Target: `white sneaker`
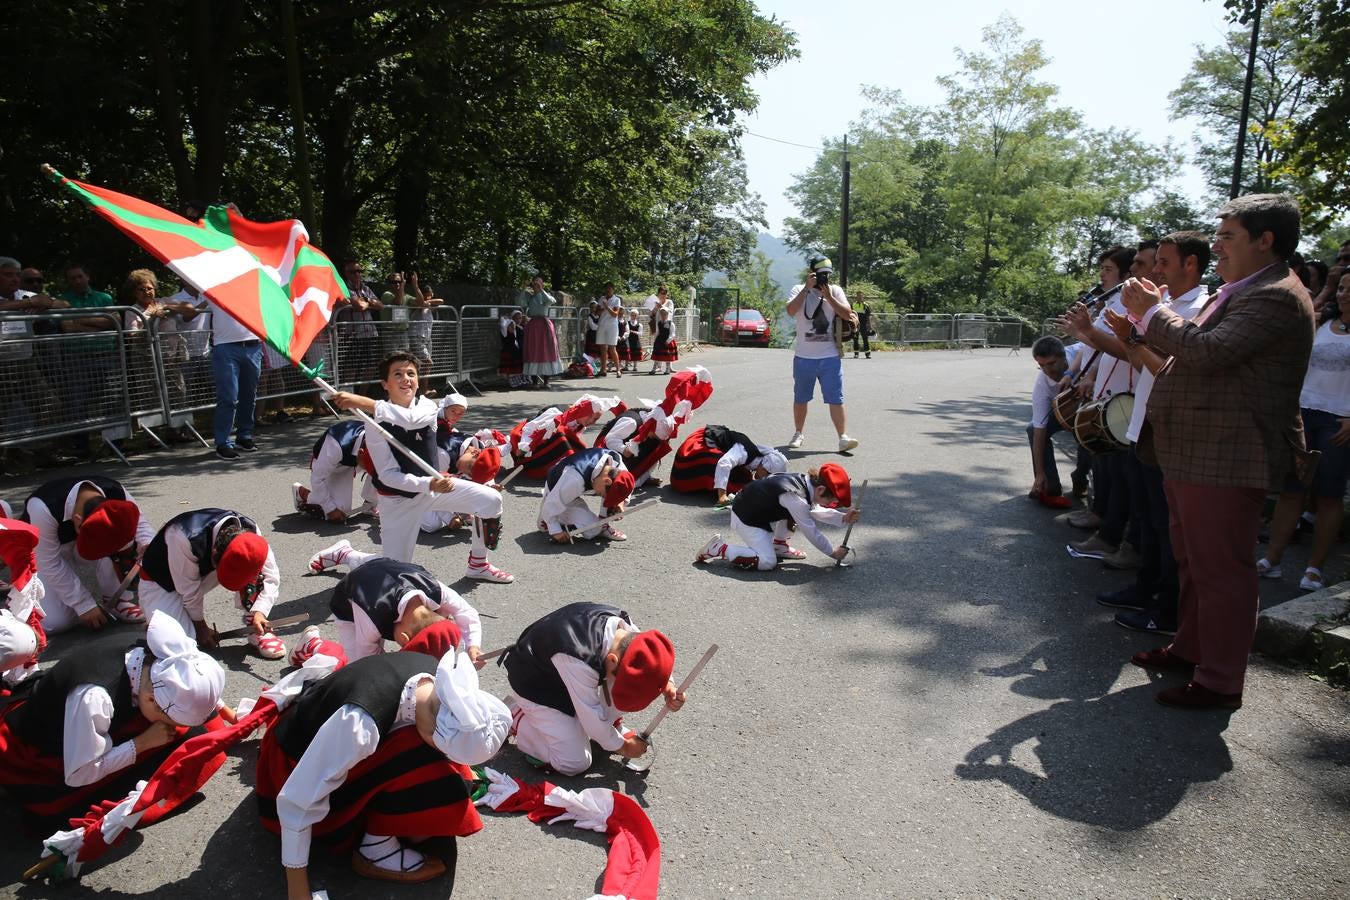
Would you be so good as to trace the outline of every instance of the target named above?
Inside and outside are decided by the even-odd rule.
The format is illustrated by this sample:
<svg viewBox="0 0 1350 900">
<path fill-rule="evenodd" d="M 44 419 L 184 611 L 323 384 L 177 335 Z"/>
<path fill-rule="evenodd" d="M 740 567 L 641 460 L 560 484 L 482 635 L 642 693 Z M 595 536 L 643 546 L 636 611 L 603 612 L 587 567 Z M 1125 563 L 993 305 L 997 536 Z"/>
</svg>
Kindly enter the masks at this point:
<svg viewBox="0 0 1350 900">
<path fill-rule="evenodd" d="M 302 483 L 296 482 L 291 486 L 294 507 L 297 512 L 303 511 L 304 502 L 301 495 L 301 491 L 303 487 Z"/>
<path fill-rule="evenodd" d="M 1272 565 L 1266 558 L 1262 558 L 1257 561 L 1256 567 L 1259 578 L 1274 579 L 1281 579 L 1283 576 L 1282 567 L 1278 565 Z"/>
<path fill-rule="evenodd" d="M 295 667 L 300 667 L 315 654 L 317 646 L 322 639 L 318 625 L 309 625 L 302 632 L 296 645 L 289 658 L 290 664 Z"/>
<path fill-rule="evenodd" d="M 502 584 L 512 583 L 515 579 L 513 575 L 499 568 L 484 560 L 480 566 L 470 563 L 466 570 L 465 577 L 470 579 Z"/>
<path fill-rule="evenodd" d="M 603 527 L 599 536 L 612 541 L 625 541 L 628 539 L 626 534 L 614 528 L 607 522 Z"/>
<path fill-rule="evenodd" d="M 842 435 L 839 440 L 838 447 L 839 452 L 843 453 L 848 452 L 854 449 L 859 445 L 859 441 L 851 438 L 846 435 Z"/>
<path fill-rule="evenodd" d="M 330 570 L 342 564 L 353 549 L 348 540 L 342 539 L 331 546 L 320 551 L 312 556 L 309 562 L 310 572 L 319 573 Z"/>
<path fill-rule="evenodd" d="M 724 556 L 727 544 L 722 540 L 722 535 L 719 533 L 713 536 L 696 556 L 696 562 L 701 563 Z"/>
<path fill-rule="evenodd" d="M 791 449 L 797 449 L 802 446 L 804 439 L 804 434 L 799 431 L 793 433 L 793 435 L 787 445 Z"/>
</svg>

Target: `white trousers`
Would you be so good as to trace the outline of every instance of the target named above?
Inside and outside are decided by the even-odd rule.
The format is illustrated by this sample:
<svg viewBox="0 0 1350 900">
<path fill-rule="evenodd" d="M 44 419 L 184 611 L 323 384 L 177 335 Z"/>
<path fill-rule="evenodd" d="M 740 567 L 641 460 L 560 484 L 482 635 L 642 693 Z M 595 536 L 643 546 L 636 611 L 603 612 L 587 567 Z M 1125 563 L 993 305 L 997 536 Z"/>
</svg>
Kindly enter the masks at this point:
<svg viewBox="0 0 1350 900">
<path fill-rule="evenodd" d="M 140 581 L 139 602 L 147 622 L 154 611 L 163 611 L 177 620 L 190 638 L 195 636 L 195 625 L 183 602 L 181 595 L 174 591 L 168 591 L 152 580 L 144 578 Z M 244 623 L 248 625 L 249 610 L 245 607 L 240 592 L 231 592 L 234 602 Z"/>
<path fill-rule="evenodd" d="M 493 518 L 502 515 L 502 494 L 496 489 L 464 479 L 456 479 L 453 491 L 437 494 L 428 492 L 409 498 L 393 495 L 379 497 L 381 544 L 384 556 L 404 562 L 412 562 L 422 521 L 427 514 L 445 512 L 477 516 L 481 518 Z M 485 558 L 487 551 L 479 530 L 474 528 L 470 555 Z"/>
<path fill-rule="evenodd" d="M 341 448 L 336 448 L 338 463 L 324 458 L 330 446 L 337 447 L 336 443 L 329 437 L 322 446 L 320 456 L 314 459 L 311 467 L 309 503 L 320 506 L 325 516 L 336 510 L 349 514 L 353 511 L 353 492 L 356 470 L 340 464 Z M 375 504 L 378 496 L 370 479 L 365 477 L 361 493 L 363 501 Z"/>
<path fill-rule="evenodd" d="M 558 517 L 559 521 L 574 528 L 577 532 L 576 536 L 587 538 L 594 538 L 599 534 L 602 527 L 596 525 L 600 517 L 593 512 L 583 498 L 575 498 L 567 504 L 564 510 Z M 542 514 L 537 519 L 543 521 Z"/>
<path fill-rule="evenodd" d="M 75 557 L 74 544 L 70 544 L 67 561 L 84 582 L 88 569 L 92 566 L 99 598 L 111 598 L 121 581 L 110 558 L 102 558 L 92 563 Z M 79 613 L 51 591 L 47 591 L 41 603 L 44 614 L 42 625 L 47 634 L 56 634 L 66 631 L 79 624 Z M 68 552 L 64 546 L 62 552 Z"/>
<path fill-rule="evenodd" d="M 592 764 L 591 742 L 577 718 L 518 696 L 512 696 L 509 703 L 513 715 L 516 719 L 516 745 L 522 752 L 542 760 L 559 773 L 575 776 L 586 771 Z"/>
<path fill-rule="evenodd" d="M 766 571 L 775 569 L 779 563 L 774 545 L 776 539 L 786 546 L 789 534 L 788 520 L 784 519 L 775 523 L 774 532 L 747 525 L 732 511 L 730 515 L 732 531 L 742 540 L 744 544 L 733 544 L 728 542 L 725 555 L 730 562 L 740 558 L 757 557 L 757 570 Z"/>
</svg>

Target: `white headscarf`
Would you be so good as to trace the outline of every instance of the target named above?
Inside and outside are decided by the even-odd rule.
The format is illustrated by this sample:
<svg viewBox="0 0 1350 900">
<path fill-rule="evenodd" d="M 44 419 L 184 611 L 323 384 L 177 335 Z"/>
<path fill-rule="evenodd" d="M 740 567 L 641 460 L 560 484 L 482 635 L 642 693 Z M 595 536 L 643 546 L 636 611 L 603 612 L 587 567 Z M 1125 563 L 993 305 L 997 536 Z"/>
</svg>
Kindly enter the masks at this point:
<svg viewBox="0 0 1350 900">
<path fill-rule="evenodd" d="M 446 653 L 439 662 L 435 678 L 435 691 L 441 705 L 436 718 L 434 740 L 436 747 L 451 760 L 467 765 L 477 765 L 487 762 L 498 752 L 508 736 L 512 722 L 511 712 L 500 699 L 480 689 L 477 671 L 466 653 Z"/>
<path fill-rule="evenodd" d="M 175 723 L 185 726 L 199 726 L 215 713 L 224 689 L 225 675 L 219 663 L 199 650 L 195 640 L 189 638 L 177 620 L 171 614 L 156 610 L 151 617 L 147 632 L 147 644 L 155 659 L 150 668 L 150 681 L 157 704 Z"/>
<path fill-rule="evenodd" d="M 764 449 L 761 455 L 759 464 L 770 474 L 777 474 L 785 472 L 787 467 L 787 461 L 785 456 L 779 451 L 772 448 Z"/>
<path fill-rule="evenodd" d="M 461 394 L 457 392 L 452 392 L 442 398 L 439 404 L 439 409 L 444 411 L 447 407 L 454 406 L 459 406 L 467 411 L 469 405 L 467 399 Z"/>
<path fill-rule="evenodd" d="M 24 665 L 33 659 L 38 651 L 36 634 L 27 624 L 17 618 L 7 609 L 0 609 L 0 671 L 6 671 Z"/>
</svg>

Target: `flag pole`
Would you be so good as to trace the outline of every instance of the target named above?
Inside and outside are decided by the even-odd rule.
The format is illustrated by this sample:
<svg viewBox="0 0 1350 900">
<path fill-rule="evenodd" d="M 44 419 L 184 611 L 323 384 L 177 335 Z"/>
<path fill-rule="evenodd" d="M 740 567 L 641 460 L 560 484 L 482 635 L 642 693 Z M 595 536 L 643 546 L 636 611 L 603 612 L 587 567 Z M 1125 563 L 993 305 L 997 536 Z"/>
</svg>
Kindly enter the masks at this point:
<svg viewBox="0 0 1350 900">
<path fill-rule="evenodd" d="M 432 465 L 410 450 L 400 442 L 387 430 L 373 418 L 363 411 L 358 409 L 347 410 L 352 413 L 381 435 L 392 447 L 404 455 L 430 477 L 437 478 L 445 474 L 439 471 Z M 330 396 L 339 392 L 320 376 L 315 375 L 312 379 L 313 383 Z"/>
</svg>

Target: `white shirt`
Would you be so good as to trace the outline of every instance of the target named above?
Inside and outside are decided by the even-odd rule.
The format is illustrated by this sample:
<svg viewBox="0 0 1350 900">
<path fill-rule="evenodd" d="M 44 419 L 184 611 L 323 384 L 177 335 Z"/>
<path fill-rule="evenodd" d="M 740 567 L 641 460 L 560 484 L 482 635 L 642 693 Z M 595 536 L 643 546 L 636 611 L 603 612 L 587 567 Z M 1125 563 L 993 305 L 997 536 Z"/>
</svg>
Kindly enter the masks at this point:
<svg viewBox="0 0 1350 900">
<path fill-rule="evenodd" d="M 1300 398 L 1301 407 L 1327 412 L 1340 417 L 1350 416 L 1350 335 L 1337 334 L 1332 328 L 1332 323 L 1340 320 L 1330 320 L 1317 328 Z"/>
<path fill-rule="evenodd" d="M 1146 417 L 1148 400 L 1156 377 L 1146 367 L 1139 375 L 1135 389 L 1135 403 L 1126 436 L 1131 442 L 1137 441 Z M 1196 287 L 1170 302 L 1170 309 L 1184 320 L 1191 321 L 1199 314 L 1208 300 L 1207 288 L 1203 284 Z"/>
<path fill-rule="evenodd" d="M 367 425 L 364 432 L 365 443 L 380 482 L 389 487 L 411 493 L 429 493 L 432 477 L 425 475 L 416 475 L 404 472 L 400 469 L 387 440 L 375 429 Z M 417 396 L 410 407 L 402 407 L 386 400 L 377 401 L 373 417 L 376 421 L 415 431 L 428 426 L 434 427 L 439 411 L 436 403 L 424 396 Z"/>
<path fill-rule="evenodd" d="M 166 555 L 175 590 L 192 621 L 204 621 L 204 596 L 219 585 L 218 574 L 214 569 L 203 577 L 200 573 L 199 562 L 192 550 L 187 533 L 181 525 L 170 525 L 165 528 Z M 263 587 L 248 609 L 268 616 L 279 594 L 279 570 L 270 544 L 262 569 Z M 212 547 L 220 530 L 225 524 L 239 521 L 236 517 L 227 516 L 215 525 L 212 536 Z"/>
<path fill-rule="evenodd" d="M 308 862 L 312 828 L 327 816 L 330 809 L 329 796 L 344 784 L 350 771 L 377 751 L 381 736 L 374 720 L 361 707 L 345 703 L 320 727 L 279 793 L 276 802 L 282 841 L 282 864 L 288 868 L 305 868 Z M 391 732 L 415 724 L 415 703 L 411 699 L 422 682 L 434 681 L 434 675 L 419 673 L 405 683 Z"/>
<path fill-rule="evenodd" d="M 257 336 L 244 327 L 237 319 L 207 297 L 210 310 L 213 334 L 213 343 L 217 345 L 247 341 L 258 340 Z"/>
<path fill-rule="evenodd" d="M 133 764 L 137 758 L 134 741 L 130 740 L 114 745 L 108 734 L 114 713 L 112 698 L 104 688 L 90 684 L 76 686 L 67 697 L 64 710 L 63 753 L 64 780 L 68 786 L 77 787 L 94 783 Z M 144 656 L 144 648 L 133 648 L 126 653 L 126 676 L 131 680 L 134 696 L 138 690 Z"/>
<path fill-rule="evenodd" d="M 410 602 L 422 603 L 445 618 L 453 619 L 461 632 L 462 648 L 481 647 L 481 620 L 475 608 L 469 604 L 456 592 L 439 581 L 440 603 L 415 590 L 410 590 L 401 597 L 398 604 L 397 617 L 401 620 Z M 384 652 L 384 638 L 363 608 L 353 602 L 351 606 L 354 642 L 350 645 L 344 642 L 349 662 L 368 656 Z"/>
<path fill-rule="evenodd" d="M 822 359 L 839 356 L 840 351 L 835 343 L 833 328 L 835 313 L 830 303 L 826 302 L 817 289 L 813 288 L 808 292 L 803 305 L 794 318 L 796 326 L 796 341 L 793 354 L 804 359 Z M 850 306 L 843 288 L 836 284 L 829 284 L 830 292 L 835 302 L 846 308 Z M 789 294 L 794 298 L 801 292 L 803 285 L 796 285 Z"/>
<path fill-rule="evenodd" d="M 184 289 L 167 299 L 171 302 L 179 303 L 183 302 L 191 304 L 200 311 L 190 321 L 177 312 L 169 318 L 176 323 L 176 327 L 186 347 L 189 358 L 198 358 L 206 356 L 209 352 L 213 318 L 209 310 L 209 303 Z"/>
<path fill-rule="evenodd" d="M 827 556 L 835 551 L 830 541 L 822 534 L 817 526 L 817 522 L 837 527 L 843 524 L 843 511 L 820 506 L 813 506 L 805 499 L 794 493 L 784 493 L 779 498 L 780 504 L 790 515 L 797 526 L 798 533 L 807 538 L 811 544 Z"/>
<path fill-rule="evenodd" d="M 737 443 L 723 453 L 716 464 L 713 481 L 715 490 L 725 490 L 728 486 L 731 473 L 735 467 L 745 465 L 749 462 L 746 451 L 741 444 Z M 758 452 L 757 460 L 762 459 L 768 451 L 774 448 L 759 445 L 755 445 Z"/>
<path fill-rule="evenodd" d="M 1099 355 L 1094 383 L 1093 399 L 1097 399 L 1134 390 L 1135 372 L 1127 360 L 1121 360 L 1104 352 Z M 1116 292 L 1093 323 L 1094 328 L 1108 335 L 1115 335 L 1107 321 L 1106 312 L 1110 310 L 1123 317 L 1128 316 L 1121 297 L 1123 292 Z"/>
<path fill-rule="evenodd" d="M 600 688 L 600 674 L 583 660 L 564 653 L 556 653 L 550 659 L 563 682 L 573 703 L 578 721 L 586 735 L 607 751 L 614 752 L 621 748 L 625 741 L 623 733 L 612 724 L 622 715 L 621 711 L 604 701 L 604 694 Z M 611 647 L 618 628 L 622 626 L 628 631 L 638 633 L 640 629 L 616 616 L 607 617 L 604 635 L 604 646 Z"/>
<path fill-rule="evenodd" d="M 92 482 L 80 482 L 72 487 L 62 507 L 60 519 L 37 497 L 30 497 L 25 508 L 30 522 L 39 532 L 39 542 L 35 550 L 38 575 L 42 579 L 48 603 L 59 602 L 81 615 L 93 609 L 97 604 L 97 599 L 85 586 L 77 571 L 75 543 L 61 544 L 58 536 L 60 521 L 69 521 L 74 513 L 77 499 L 85 485 L 102 495 L 101 490 Z M 137 524 L 135 542 L 140 554 L 155 536 L 155 530 L 141 511 Z M 126 490 L 126 500 L 136 503 L 130 492 Z"/>
</svg>

